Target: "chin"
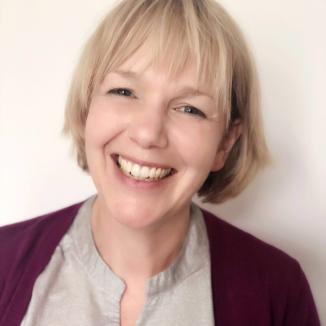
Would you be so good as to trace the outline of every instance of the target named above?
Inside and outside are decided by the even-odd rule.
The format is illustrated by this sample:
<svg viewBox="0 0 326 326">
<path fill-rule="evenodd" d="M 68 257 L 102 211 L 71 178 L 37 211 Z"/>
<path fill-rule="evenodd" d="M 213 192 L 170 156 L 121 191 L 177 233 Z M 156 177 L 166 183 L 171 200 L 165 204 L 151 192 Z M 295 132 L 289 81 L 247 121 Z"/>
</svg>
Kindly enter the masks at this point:
<svg viewBox="0 0 326 326">
<path fill-rule="evenodd" d="M 111 203 L 107 202 L 107 207 L 110 207 L 110 210 L 113 214 L 111 216 L 116 222 L 122 225 L 131 229 L 139 230 L 143 229 L 159 224 L 162 220 L 166 212 L 161 212 L 157 209 L 154 210 L 152 205 L 148 203 L 143 203 L 143 204 L 138 201 L 134 202 L 130 202 L 122 201 L 124 202 L 119 202 Z"/>
</svg>

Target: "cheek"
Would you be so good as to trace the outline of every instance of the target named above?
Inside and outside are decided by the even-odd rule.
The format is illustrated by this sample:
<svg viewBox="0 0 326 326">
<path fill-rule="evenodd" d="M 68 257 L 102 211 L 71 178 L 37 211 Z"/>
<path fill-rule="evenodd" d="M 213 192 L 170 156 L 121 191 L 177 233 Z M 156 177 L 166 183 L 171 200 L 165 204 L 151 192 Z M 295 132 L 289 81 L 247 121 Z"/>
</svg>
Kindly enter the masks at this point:
<svg viewBox="0 0 326 326">
<path fill-rule="evenodd" d="M 202 127 L 195 127 L 184 130 L 181 128 L 176 129 L 173 137 L 178 148 L 180 154 L 185 162 L 191 167 L 197 170 L 202 170 L 203 174 L 206 174 L 207 170 L 210 170 L 214 162 L 218 148 L 221 138 L 221 132 L 216 128 L 208 128 L 207 125 Z"/>
<path fill-rule="evenodd" d="M 86 146 L 103 146 L 123 130 L 123 120 L 118 110 L 112 108 L 106 103 L 102 103 L 105 101 L 97 101 L 91 105 L 88 116 L 86 121 L 85 132 L 85 142 Z"/>
<path fill-rule="evenodd" d="M 86 147 L 88 147 L 101 144 L 101 143 L 105 137 L 106 130 L 106 126 L 103 120 L 97 118 L 95 114 L 90 112 L 87 118 L 85 128 L 85 143 Z"/>
</svg>

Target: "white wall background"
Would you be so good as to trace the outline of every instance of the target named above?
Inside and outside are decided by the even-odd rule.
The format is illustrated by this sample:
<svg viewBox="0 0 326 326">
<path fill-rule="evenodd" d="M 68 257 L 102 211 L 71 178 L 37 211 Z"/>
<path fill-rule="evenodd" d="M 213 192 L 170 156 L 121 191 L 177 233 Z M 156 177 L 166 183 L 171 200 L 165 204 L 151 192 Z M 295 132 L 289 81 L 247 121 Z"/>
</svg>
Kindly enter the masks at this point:
<svg viewBox="0 0 326 326">
<path fill-rule="evenodd" d="M 300 261 L 310 282 L 322 321 L 326 324 L 326 165 L 326 112 L 325 97 L 326 55 L 326 0 L 320 0 L 247 0 L 223 0 L 222 2 L 243 28 L 255 54 L 262 84 L 264 118 L 268 142 L 274 158 L 274 165 L 262 173 L 240 197 L 223 205 L 210 208 L 229 221 L 289 253 Z M 83 43 L 112 2 L 107 0 L 80 1 L 76 0 L 56 0 L 0 0 L 0 226 L 53 210 L 83 199 L 95 191 L 89 178 L 77 168 L 70 151 L 70 144 L 61 134 L 64 104 L 72 71 Z"/>
</svg>

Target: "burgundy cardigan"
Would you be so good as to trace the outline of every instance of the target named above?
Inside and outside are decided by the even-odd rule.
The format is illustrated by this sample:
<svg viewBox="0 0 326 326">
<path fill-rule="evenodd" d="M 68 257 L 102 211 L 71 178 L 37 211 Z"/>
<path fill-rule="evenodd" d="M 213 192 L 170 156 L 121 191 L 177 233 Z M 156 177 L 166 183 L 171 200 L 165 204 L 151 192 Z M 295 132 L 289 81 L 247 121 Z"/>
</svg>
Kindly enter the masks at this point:
<svg viewBox="0 0 326 326">
<path fill-rule="evenodd" d="M 204 217 L 207 227 L 210 246 L 212 286 L 215 326 L 316 326 L 320 325 L 313 298 L 306 278 L 297 261 L 282 252 L 247 233 L 204 211 Z M 61 210 L 29 220 L 0 228 L 0 326 L 18 326 L 24 317 L 30 301 L 34 284 L 38 276 L 44 269 L 48 263 L 56 247 L 74 219 L 82 202 Z"/>
</svg>

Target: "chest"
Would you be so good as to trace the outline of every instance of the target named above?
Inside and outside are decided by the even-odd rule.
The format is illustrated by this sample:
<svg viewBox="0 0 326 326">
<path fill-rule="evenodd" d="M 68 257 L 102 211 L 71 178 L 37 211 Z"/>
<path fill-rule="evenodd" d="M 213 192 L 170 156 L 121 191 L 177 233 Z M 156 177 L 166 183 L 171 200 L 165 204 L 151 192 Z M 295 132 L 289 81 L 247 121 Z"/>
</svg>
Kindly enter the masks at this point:
<svg viewBox="0 0 326 326">
<path fill-rule="evenodd" d="M 213 326 L 214 317 L 213 313 L 210 280 L 205 273 L 196 273 L 177 284 L 169 284 L 170 278 L 164 274 L 159 276 L 149 284 L 145 296 L 145 291 L 131 295 L 123 295 L 124 289 L 114 280 L 103 277 L 103 274 L 97 272 L 94 278 L 84 271 L 77 260 L 68 264 L 50 264 L 45 273 L 41 274 L 35 283 L 31 300 L 22 325 L 26 326 L 45 325 L 49 326 L 68 325 L 77 325 L 81 326 L 98 325 L 121 326 L 147 326 L 154 325 L 158 326 L 175 325 L 185 326 L 192 325 L 198 325 Z"/>
<path fill-rule="evenodd" d="M 142 310 L 144 309 L 145 299 L 145 291 L 144 287 L 141 288 L 134 291 L 126 291 L 123 295 L 120 304 L 120 314 L 121 326 L 135 326 L 137 322 L 142 314 Z"/>
</svg>

